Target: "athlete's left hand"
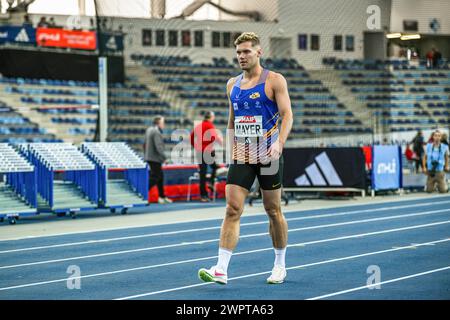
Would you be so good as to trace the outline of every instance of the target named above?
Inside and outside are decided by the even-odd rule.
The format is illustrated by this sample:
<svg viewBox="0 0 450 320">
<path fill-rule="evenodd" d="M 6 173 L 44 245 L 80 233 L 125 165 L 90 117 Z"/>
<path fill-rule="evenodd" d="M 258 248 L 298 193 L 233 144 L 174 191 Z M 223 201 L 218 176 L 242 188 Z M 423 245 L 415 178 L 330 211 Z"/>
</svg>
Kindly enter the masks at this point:
<svg viewBox="0 0 450 320">
<path fill-rule="evenodd" d="M 269 158 L 273 159 L 274 160 L 278 159 L 281 156 L 284 144 L 280 143 L 280 142 L 278 139 L 276 142 L 269 147 L 268 152 Z"/>
</svg>

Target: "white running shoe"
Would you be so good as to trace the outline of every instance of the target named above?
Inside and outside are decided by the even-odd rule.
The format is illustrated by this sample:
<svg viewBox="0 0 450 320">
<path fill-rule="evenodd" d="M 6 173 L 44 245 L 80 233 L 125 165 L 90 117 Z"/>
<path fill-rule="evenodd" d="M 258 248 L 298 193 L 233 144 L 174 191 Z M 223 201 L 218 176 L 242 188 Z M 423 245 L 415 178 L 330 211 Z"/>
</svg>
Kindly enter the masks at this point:
<svg viewBox="0 0 450 320">
<path fill-rule="evenodd" d="M 173 200 L 169 199 L 171 198 L 165 197 L 164 199 L 164 203 L 173 203 Z"/>
<path fill-rule="evenodd" d="M 278 284 L 283 283 L 285 278 L 286 278 L 287 273 L 285 267 L 279 266 L 281 265 L 277 265 L 272 269 L 272 273 L 270 277 L 268 278 L 267 279 L 267 283 L 272 284 Z"/>
<path fill-rule="evenodd" d="M 223 285 L 227 284 L 227 275 L 224 271 L 220 269 L 215 266 L 214 266 L 209 269 L 207 269 L 203 268 L 198 271 L 198 278 L 205 282 L 215 282 Z"/>
</svg>

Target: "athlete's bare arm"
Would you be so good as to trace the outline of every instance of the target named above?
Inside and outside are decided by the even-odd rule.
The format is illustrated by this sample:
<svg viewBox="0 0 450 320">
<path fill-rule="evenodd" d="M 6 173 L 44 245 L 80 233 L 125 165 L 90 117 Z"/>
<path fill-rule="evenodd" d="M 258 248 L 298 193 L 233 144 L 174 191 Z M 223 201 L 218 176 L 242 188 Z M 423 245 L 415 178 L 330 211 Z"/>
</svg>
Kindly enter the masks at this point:
<svg viewBox="0 0 450 320">
<path fill-rule="evenodd" d="M 270 156 L 277 156 L 277 152 L 281 154 L 293 124 L 293 116 L 290 99 L 288 91 L 287 82 L 285 78 L 281 74 L 273 72 L 270 77 L 270 82 L 272 90 L 274 95 L 274 99 L 278 106 L 279 113 L 282 120 L 279 135 L 279 150 L 274 150 L 278 147 L 271 148 L 270 152 Z"/>
<path fill-rule="evenodd" d="M 229 105 L 229 114 L 227 127 L 226 138 L 226 147 L 228 151 L 226 154 L 227 154 L 227 162 L 230 162 L 232 159 L 232 155 L 234 136 L 234 108 L 233 108 L 230 96 L 231 96 L 231 91 L 235 83 L 236 79 L 234 78 L 230 78 L 227 83 L 227 94 Z"/>
<path fill-rule="evenodd" d="M 229 115 L 227 129 L 234 129 L 234 110 L 232 105 L 230 95 L 231 97 L 231 91 L 235 82 L 236 81 L 234 77 L 232 78 L 230 78 L 227 83 L 227 94 L 229 105 Z"/>
</svg>

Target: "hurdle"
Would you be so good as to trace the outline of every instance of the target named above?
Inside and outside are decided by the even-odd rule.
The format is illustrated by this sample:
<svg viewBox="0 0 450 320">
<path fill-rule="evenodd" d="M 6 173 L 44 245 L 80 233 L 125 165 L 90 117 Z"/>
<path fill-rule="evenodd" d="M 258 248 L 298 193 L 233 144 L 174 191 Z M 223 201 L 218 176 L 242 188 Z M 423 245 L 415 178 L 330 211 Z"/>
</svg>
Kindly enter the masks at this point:
<svg viewBox="0 0 450 320">
<path fill-rule="evenodd" d="M 99 207 L 104 208 L 110 208 L 111 213 L 115 213 L 117 209 L 121 209 L 121 214 L 126 214 L 129 208 L 148 205 L 148 183 L 149 171 L 148 166 L 126 143 L 120 142 L 86 142 L 81 145 L 81 151 L 91 160 L 95 163 L 98 172 L 99 200 Z"/>
<path fill-rule="evenodd" d="M 18 218 L 24 216 L 32 216 L 37 214 L 37 185 L 35 168 L 10 145 L 4 143 L 0 143 L 0 222 L 7 218 L 10 224 L 15 224 Z"/>
<path fill-rule="evenodd" d="M 38 209 L 39 212 L 50 212 L 55 213 L 59 216 L 63 216 L 68 214 L 75 219 L 76 212 L 96 209 L 98 200 L 97 179 L 98 174 L 95 165 L 80 152 L 77 147 L 69 143 L 32 143 L 28 145 L 28 154 L 30 162 L 36 167 L 37 175 Z"/>
</svg>

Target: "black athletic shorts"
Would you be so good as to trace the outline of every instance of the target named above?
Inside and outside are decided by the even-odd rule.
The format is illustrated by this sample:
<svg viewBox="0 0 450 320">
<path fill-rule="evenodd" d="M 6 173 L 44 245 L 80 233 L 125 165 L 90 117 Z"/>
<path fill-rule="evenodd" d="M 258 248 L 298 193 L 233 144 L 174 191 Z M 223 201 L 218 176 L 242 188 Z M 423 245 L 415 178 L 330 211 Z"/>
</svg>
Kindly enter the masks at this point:
<svg viewBox="0 0 450 320">
<path fill-rule="evenodd" d="M 252 164 L 236 163 L 230 164 L 226 183 L 231 184 L 238 185 L 248 190 L 250 190 L 257 176 L 261 189 L 266 190 L 275 190 L 281 188 L 283 176 L 283 155 L 278 160 L 268 164 Z"/>
</svg>

